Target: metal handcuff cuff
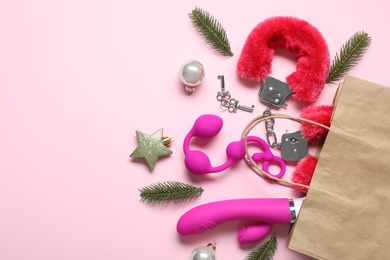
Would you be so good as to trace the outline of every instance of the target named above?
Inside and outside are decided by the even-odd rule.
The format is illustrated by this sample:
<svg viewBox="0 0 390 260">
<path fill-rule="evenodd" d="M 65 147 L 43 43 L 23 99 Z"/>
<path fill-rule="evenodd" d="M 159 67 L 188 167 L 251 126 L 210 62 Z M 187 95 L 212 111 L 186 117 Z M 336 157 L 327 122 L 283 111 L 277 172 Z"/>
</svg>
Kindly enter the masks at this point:
<svg viewBox="0 0 390 260">
<path fill-rule="evenodd" d="M 277 137 L 274 129 L 275 123 L 275 118 L 268 118 L 265 122 L 266 139 L 270 147 L 281 149 L 281 157 L 287 161 L 298 161 L 305 157 L 308 153 L 308 141 L 304 138 L 303 138 L 301 130 L 295 132 L 282 134 L 281 143 L 278 143 Z M 269 76 L 262 85 L 258 95 L 259 100 L 266 103 L 266 108 L 263 112 L 263 117 L 271 116 L 272 114 L 271 110 L 272 106 L 279 107 L 286 107 L 287 105 L 284 101 L 293 94 L 288 84 Z"/>
</svg>

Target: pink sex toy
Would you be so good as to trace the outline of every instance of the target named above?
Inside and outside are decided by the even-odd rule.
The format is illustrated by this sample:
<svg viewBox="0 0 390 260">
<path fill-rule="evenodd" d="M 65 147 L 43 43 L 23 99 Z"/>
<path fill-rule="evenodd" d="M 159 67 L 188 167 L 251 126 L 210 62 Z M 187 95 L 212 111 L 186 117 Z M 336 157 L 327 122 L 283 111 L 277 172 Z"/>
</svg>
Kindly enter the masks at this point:
<svg viewBox="0 0 390 260">
<path fill-rule="evenodd" d="M 218 172 L 222 171 L 226 169 L 236 162 L 243 159 L 246 154 L 244 142 L 244 139 L 230 143 L 226 148 L 227 160 L 224 164 L 214 167 L 211 165 L 210 160 L 206 154 L 198 150 L 190 150 L 189 147 L 192 136 L 206 139 L 212 138 L 218 134 L 222 128 L 223 122 L 221 118 L 215 115 L 206 114 L 199 117 L 195 122 L 192 128 L 186 136 L 183 143 L 183 148 L 185 155 L 185 167 L 192 173 L 199 175 Z M 275 163 L 280 166 L 280 172 L 273 176 L 280 178 L 284 175 L 286 168 L 285 164 L 282 158 L 273 155 L 269 147 L 265 141 L 259 137 L 255 136 L 247 136 L 247 142 L 254 142 L 260 145 L 265 150 L 261 153 L 256 153 L 252 155 L 253 161 L 258 162 L 263 161 L 262 168 L 265 172 L 271 174 L 268 169 L 271 163 Z"/>
<path fill-rule="evenodd" d="M 253 220 L 258 221 L 261 223 L 245 227 L 242 227 L 238 233 L 238 240 L 240 244 L 252 243 L 262 239 L 271 229 L 273 224 L 284 224 L 288 225 L 295 222 L 304 198 L 293 199 L 281 198 L 251 198 L 247 199 L 238 199 L 213 202 L 201 205 L 194 208 L 185 213 L 179 220 L 177 224 L 177 230 L 180 235 L 186 236 L 204 233 L 206 230 L 211 229 L 225 222 L 235 220 Z"/>
</svg>

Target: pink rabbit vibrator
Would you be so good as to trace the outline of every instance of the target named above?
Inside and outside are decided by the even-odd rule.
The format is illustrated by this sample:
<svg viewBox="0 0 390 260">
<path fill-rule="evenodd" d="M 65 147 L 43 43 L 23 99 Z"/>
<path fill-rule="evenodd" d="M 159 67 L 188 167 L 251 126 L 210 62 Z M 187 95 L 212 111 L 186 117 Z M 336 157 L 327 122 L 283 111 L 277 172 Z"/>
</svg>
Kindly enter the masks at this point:
<svg viewBox="0 0 390 260">
<path fill-rule="evenodd" d="M 200 234 L 221 224 L 228 221 L 239 220 L 252 220 L 259 221 L 259 223 L 243 227 L 238 231 L 238 243 L 243 244 L 257 242 L 266 236 L 270 231 L 274 224 L 282 224 L 289 225 L 295 222 L 300 210 L 304 198 L 291 199 L 283 198 L 250 198 L 246 199 L 236 199 L 213 202 L 201 205 L 194 208 L 182 215 L 177 224 L 177 230 L 180 235 L 184 236 Z"/>
</svg>

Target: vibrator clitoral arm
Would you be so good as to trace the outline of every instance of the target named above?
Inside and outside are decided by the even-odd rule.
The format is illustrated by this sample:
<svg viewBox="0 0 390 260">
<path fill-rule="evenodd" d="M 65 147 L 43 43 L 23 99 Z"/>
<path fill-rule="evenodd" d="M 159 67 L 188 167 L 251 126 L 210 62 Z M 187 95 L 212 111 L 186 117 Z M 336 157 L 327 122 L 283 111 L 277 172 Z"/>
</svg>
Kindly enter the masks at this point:
<svg viewBox="0 0 390 260">
<path fill-rule="evenodd" d="M 213 202 L 201 205 L 194 208 L 182 215 L 177 224 L 177 230 L 180 235 L 185 236 L 205 233 L 206 230 L 211 229 L 225 222 L 235 220 L 252 220 L 259 221 L 259 224 L 242 227 L 238 233 L 238 241 L 240 244 L 253 243 L 261 239 L 268 234 L 274 224 L 284 224 L 289 225 L 295 222 L 301 207 L 304 198 L 291 199 L 283 198 L 249 198 L 247 199 L 236 199 Z"/>
</svg>

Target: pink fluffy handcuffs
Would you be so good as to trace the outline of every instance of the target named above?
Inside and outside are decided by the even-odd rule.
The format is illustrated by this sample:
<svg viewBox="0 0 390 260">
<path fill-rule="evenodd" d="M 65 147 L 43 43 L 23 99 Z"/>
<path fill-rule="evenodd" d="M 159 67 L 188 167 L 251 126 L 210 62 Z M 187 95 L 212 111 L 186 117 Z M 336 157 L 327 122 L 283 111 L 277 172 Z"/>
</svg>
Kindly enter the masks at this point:
<svg viewBox="0 0 390 260">
<path fill-rule="evenodd" d="M 257 81 L 264 83 L 272 71 L 272 62 L 275 49 L 280 48 L 288 50 L 295 54 L 298 59 L 296 66 L 296 71 L 287 76 L 286 80 L 292 92 L 292 97 L 297 100 L 312 103 L 316 101 L 324 87 L 329 72 L 330 64 L 329 50 L 326 42 L 322 35 L 317 28 L 305 21 L 295 17 L 283 16 L 279 16 L 266 19 L 257 25 L 251 32 L 247 38 L 237 65 L 237 72 L 240 77 L 249 80 Z M 311 155 L 308 155 L 297 163 L 297 167 L 293 174 L 293 181 L 309 186 L 312 175 L 318 159 Z M 315 121 L 323 124 L 329 126 L 331 115 L 333 111 L 333 106 L 310 106 L 303 109 L 301 117 Z M 323 137 L 327 134 L 327 130 L 307 123 L 302 123 L 302 136 L 309 141 L 317 140 Z M 307 192 L 303 187 L 302 191 Z"/>
<path fill-rule="evenodd" d="M 312 103 L 316 101 L 324 86 L 328 75 L 330 64 L 329 50 L 326 42 L 321 33 L 314 26 L 303 20 L 293 17 L 278 16 L 269 18 L 258 24 L 251 32 L 247 38 L 238 61 L 237 68 L 237 72 L 239 76 L 245 79 L 263 82 L 272 73 L 272 62 L 274 54 L 274 50 L 278 48 L 286 49 L 295 54 L 298 59 L 296 66 L 296 71 L 286 77 L 287 82 L 293 92 L 292 97 L 297 100 Z"/>
</svg>

